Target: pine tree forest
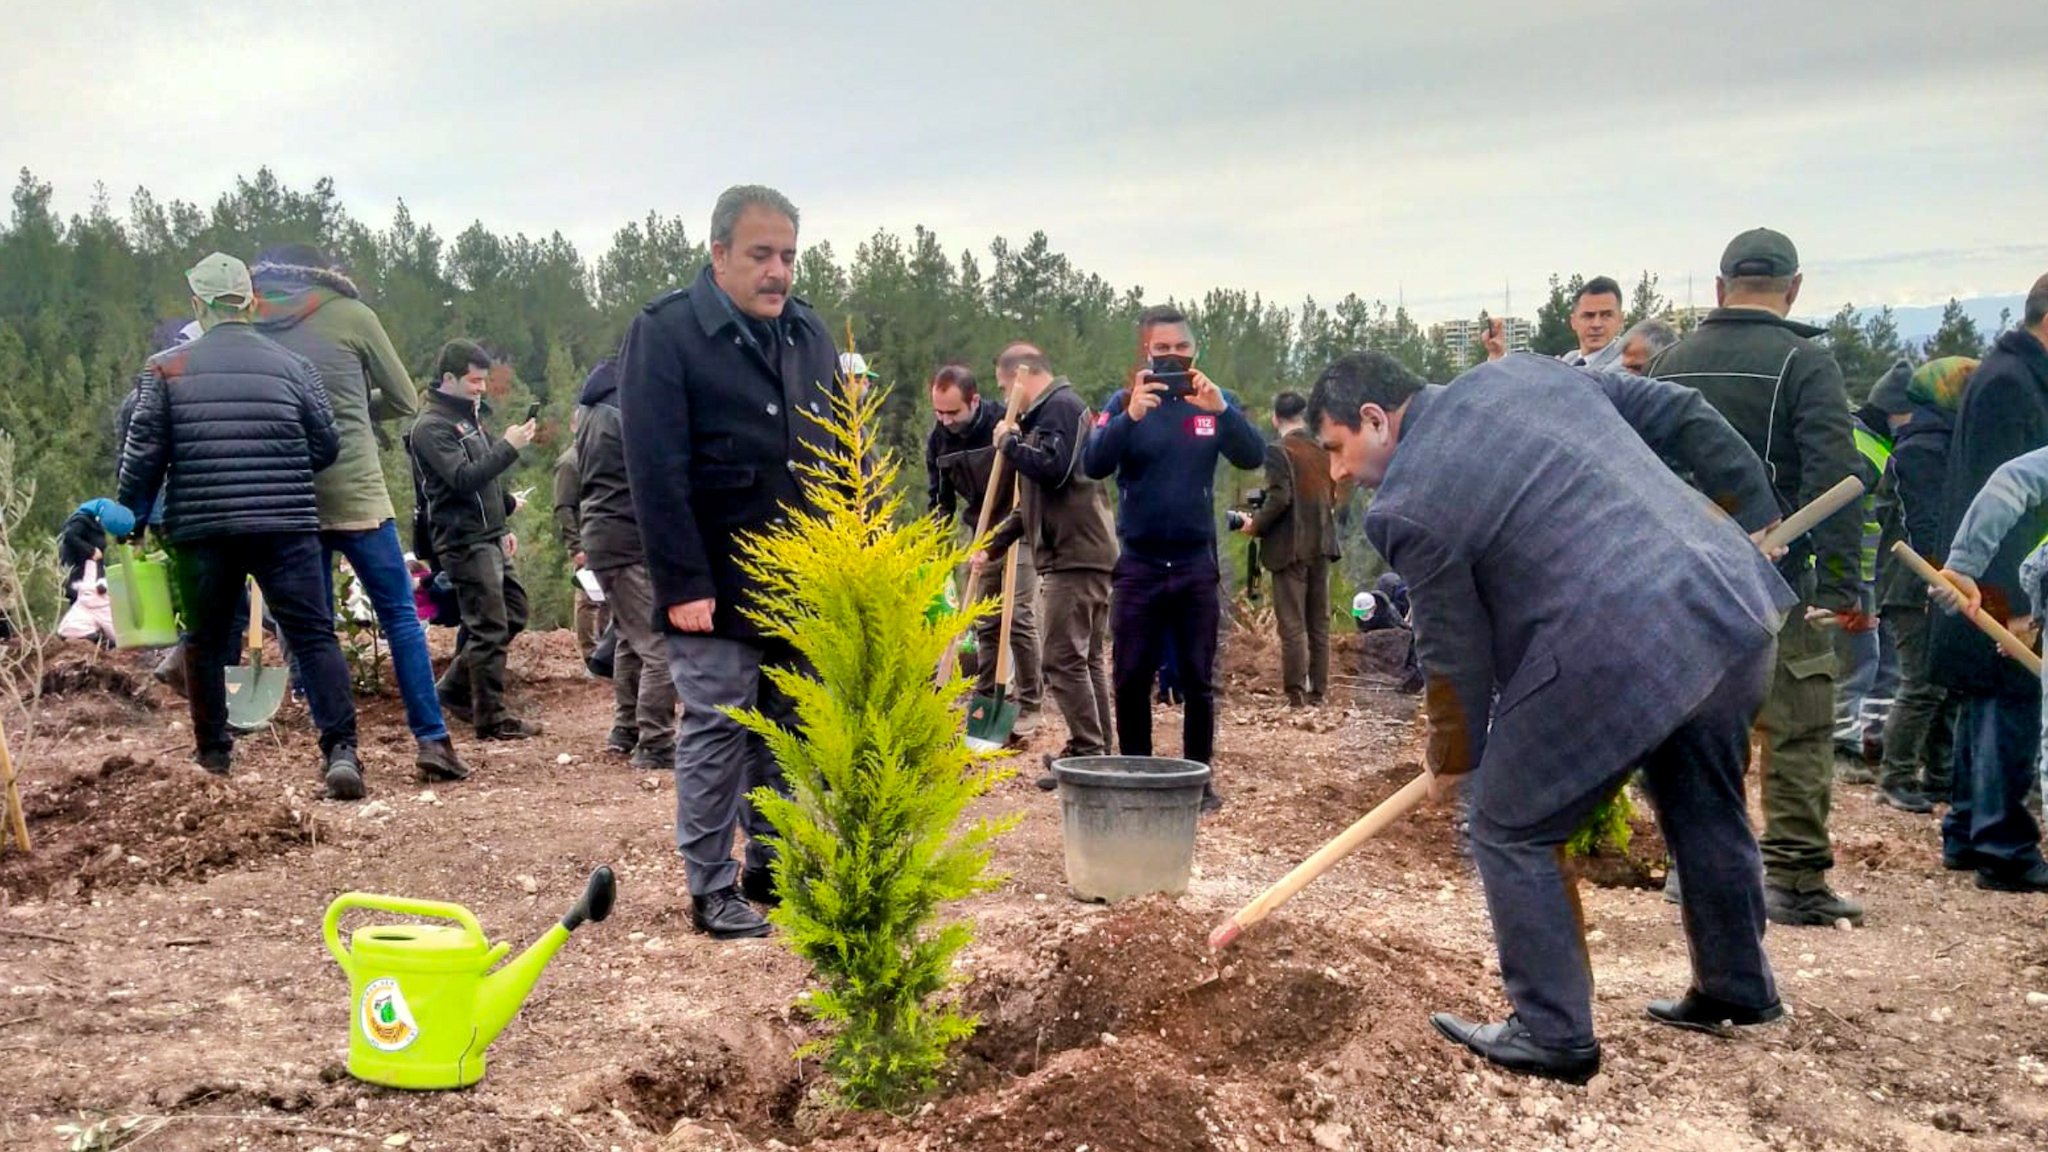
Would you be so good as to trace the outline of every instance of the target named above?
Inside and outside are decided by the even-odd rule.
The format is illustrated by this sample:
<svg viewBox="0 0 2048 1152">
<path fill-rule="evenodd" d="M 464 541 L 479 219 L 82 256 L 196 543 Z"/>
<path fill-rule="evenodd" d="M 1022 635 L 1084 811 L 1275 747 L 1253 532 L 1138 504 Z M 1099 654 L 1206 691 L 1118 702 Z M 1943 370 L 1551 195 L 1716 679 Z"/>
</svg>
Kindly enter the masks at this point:
<svg viewBox="0 0 2048 1152">
<path fill-rule="evenodd" d="M 460 336 L 481 341 L 502 363 L 490 390 L 499 414 L 542 404 L 542 431 L 509 483 L 530 497 L 513 521 L 536 628 L 566 625 L 571 609 L 567 554 L 550 527 L 554 457 L 568 444 L 571 411 L 586 372 L 613 353 L 636 308 L 692 279 L 709 259 L 702 230 L 710 205 L 682 205 L 623 224 L 593 261 L 561 236 L 501 235 L 476 221 L 450 239 L 414 220 L 402 202 L 381 229 L 351 217 L 331 179 L 295 191 L 263 168 L 204 207 L 135 190 L 123 210 L 101 186 L 86 213 L 62 219 L 52 209 L 53 188 L 22 170 L 0 238 L 0 428 L 14 436 L 36 493 L 23 539 L 50 540 L 73 507 L 116 488 L 114 418 L 162 320 L 190 318 L 183 269 L 214 249 L 253 261 L 259 250 L 285 242 L 315 243 L 346 269 L 421 382 L 442 342 Z M 959 359 L 989 379 L 991 357 L 1010 339 L 1031 340 L 1097 406 L 1122 384 L 1136 360 L 1135 317 L 1154 298 L 1076 267 L 1041 231 L 1017 243 L 998 237 L 982 250 L 955 247 L 921 226 L 907 236 L 879 230 L 846 255 L 821 242 L 803 247 L 796 286 L 843 343 L 847 330 L 890 388 L 883 435 L 904 465 L 903 484 L 922 485 L 922 440 L 930 423 L 923 384 L 938 363 Z M 1435 382 L 1466 368 L 1404 310 L 1356 294 L 1289 307 L 1250 288 L 1219 287 L 1178 303 L 1193 319 L 1205 372 L 1238 397 L 1261 426 L 1277 391 L 1308 388 L 1321 368 L 1343 351 L 1383 349 Z M 1842 306 L 1827 329 L 1854 396 L 1861 396 L 1893 360 L 1923 353 L 1905 346 L 1887 315 Z M 1538 316 L 1535 350 L 1552 354 L 1574 346 L 1567 321 L 1577 280 L 1552 277 Z M 1343 599 L 1379 566 L 1348 516 Z M 395 441 L 383 460 L 402 528 L 410 521 L 411 485 Z M 1628 300 L 1630 320 L 1671 311 L 1653 276 L 1644 272 Z M 1983 340 L 1961 313 L 1934 342 L 1942 354 L 1980 348 Z M 1229 504 L 1261 482 L 1257 472 L 1219 476 L 1218 504 Z M 55 574 L 49 582 L 30 609 L 55 618 Z M 1226 539 L 1230 566 L 1241 587 L 1242 548 Z"/>
</svg>

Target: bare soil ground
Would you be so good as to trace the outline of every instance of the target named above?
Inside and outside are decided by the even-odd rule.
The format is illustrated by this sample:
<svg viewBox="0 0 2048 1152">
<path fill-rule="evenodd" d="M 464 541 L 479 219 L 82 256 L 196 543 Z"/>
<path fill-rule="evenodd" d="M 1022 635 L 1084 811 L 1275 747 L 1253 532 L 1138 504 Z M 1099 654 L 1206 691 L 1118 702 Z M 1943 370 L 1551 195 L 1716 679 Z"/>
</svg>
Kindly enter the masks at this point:
<svg viewBox="0 0 2048 1152">
<path fill-rule="evenodd" d="M 1837 804 L 1838 884 L 1870 904 L 1866 929 L 1772 930 L 1768 940 L 1792 1019 L 1730 1038 L 1672 1032 L 1644 1019 L 1643 1001 L 1684 990 L 1688 962 L 1676 910 L 1642 888 L 1586 886 L 1606 1072 L 1585 1089 L 1499 1076 L 1434 1036 L 1426 1017 L 1436 1008 L 1493 1016 L 1505 1011 L 1480 895 L 1441 810 L 1419 813 L 1361 851 L 1220 958 L 1205 948 L 1207 929 L 1412 775 L 1412 699 L 1391 693 L 1386 642 L 1340 637 L 1345 699 L 1314 713 L 1277 708 L 1268 645 L 1234 638 L 1220 735 L 1219 782 L 1231 803 L 1203 824 L 1191 893 L 1106 908 L 1070 901 L 1063 889 L 1057 800 L 1030 787 L 1037 754 L 1060 740 L 1055 720 L 986 805 L 1026 817 L 997 853 L 1007 883 L 967 906 L 980 935 L 963 959 L 961 996 L 983 1019 L 934 1099 L 907 1117 L 834 1116 L 811 1103 L 817 1070 L 792 1058 L 812 1029 L 792 1007 L 806 974 L 773 940 L 715 944 L 693 934 L 671 834 L 672 784 L 599 754 L 610 716 L 609 688 L 583 678 L 567 633 L 522 638 L 513 649 L 514 688 L 550 731 L 521 746 L 462 744 L 473 779 L 429 788 L 411 779 L 409 739 L 395 698 L 367 701 L 363 722 L 371 799 L 355 806 L 321 801 L 302 708 L 240 747 L 234 776 L 218 781 L 190 765 L 182 703 L 147 682 L 133 658 L 63 672 L 44 712 L 45 755 L 23 769 L 37 852 L 0 860 L 0 1149 L 61 1149 L 57 1124 L 141 1119 L 127 1148 L 164 1149 L 756 1150 L 773 1148 L 1078 1152 L 1286 1149 L 2038 1149 L 2048 1145 L 2048 1009 L 2027 999 L 2048 990 L 2048 898 L 1987 894 L 1939 867 L 1934 822 L 1874 806 L 1868 789 L 1842 788 Z M 600 862 L 620 875 L 618 911 L 572 939 L 492 1052 L 490 1074 L 470 1091 L 418 1095 L 363 1085 L 345 1075 L 347 983 L 318 940 L 325 905 L 349 888 L 456 901 L 473 909 L 494 938 L 530 942 L 567 908 Z M 1161 710 L 1162 752 L 1178 747 L 1178 713 Z"/>
</svg>

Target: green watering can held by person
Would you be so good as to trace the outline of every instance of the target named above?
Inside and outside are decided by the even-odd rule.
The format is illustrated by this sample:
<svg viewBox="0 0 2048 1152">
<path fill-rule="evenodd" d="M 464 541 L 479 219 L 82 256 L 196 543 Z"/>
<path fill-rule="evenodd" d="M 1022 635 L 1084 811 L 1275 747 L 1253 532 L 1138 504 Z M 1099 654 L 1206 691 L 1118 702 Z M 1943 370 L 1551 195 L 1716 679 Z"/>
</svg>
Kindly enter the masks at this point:
<svg viewBox="0 0 2048 1152">
<path fill-rule="evenodd" d="M 615 878 L 609 866 L 595 869 L 581 899 L 551 930 L 496 972 L 489 971 L 512 949 L 510 943 L 489 944 L 472 912 L 455 904 L 352 892 L 341 895 L 330 904 L 322 927 L 326 944 L 350 979 L 350 1035 L 348 1071 L 359 1080 L 390 1087 L 425 1090 L 461 1088 L 475 1083 L 485 1075 L 485 1051 L 525 1001 L 543 969 L 582 922 L 605 920 L 614 904 Z M 454 924 L 373 924 L 354 930 L 346 948 L 338 935 L 341 918 L 352 907 L 450 921 Z"/>
</svg>

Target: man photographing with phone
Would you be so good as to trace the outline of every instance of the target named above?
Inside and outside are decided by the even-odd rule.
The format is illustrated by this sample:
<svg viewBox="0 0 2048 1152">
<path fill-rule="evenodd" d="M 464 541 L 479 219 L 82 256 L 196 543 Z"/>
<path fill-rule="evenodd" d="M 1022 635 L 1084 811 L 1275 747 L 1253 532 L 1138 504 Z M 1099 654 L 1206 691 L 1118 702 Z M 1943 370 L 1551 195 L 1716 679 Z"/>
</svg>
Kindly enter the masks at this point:
<svg viewBox="0 0 2048 1152">
<path fill-rule="evenodd" d="M 1214 481 L 1219 456 L 1243 471 L 1263 466 L 1264 440 L 1239 408 L 1194 364 L 1199 352 L 1186 315 L 1169 305 L 1147 309 L 1138 320 L 1142 365 L 1105 407 L 1083 452 L 1083 470 L 1091 479 L 1118 478 L 1118 533 L 1123 549 L 1112 578 L 1113 686 L 1118 743 L 1124 755 L 1151 755 L 1151 683 L 1171 635 L 1178 682 L 1186 700 L 1182 757 L 1208 765 L 1213 758 L 1215 720 L 1213 673 L 1221 611 Z M 1222 804 L 1212 785 L 1204 799 L 1205 812 Z"/>
</svg>

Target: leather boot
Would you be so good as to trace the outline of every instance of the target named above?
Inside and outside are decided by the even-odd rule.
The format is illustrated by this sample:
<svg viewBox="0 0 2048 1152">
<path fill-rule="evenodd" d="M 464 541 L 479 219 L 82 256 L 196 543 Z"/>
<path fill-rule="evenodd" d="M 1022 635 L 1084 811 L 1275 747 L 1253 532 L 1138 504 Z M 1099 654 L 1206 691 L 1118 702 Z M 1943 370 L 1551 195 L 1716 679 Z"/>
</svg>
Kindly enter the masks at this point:
<svg viewBox="0 0 2048 1152">
<path fill-rule="evenodd" d="M 361 766 L 355 747 L 340 745 L 330 750 L 325 757 L 323 773 L 327 799 L 353 801 L 362 799 L 366 791 Z"/>
<path fill-rule="evenodd" d="M 467 778 L 468 770 L 455 751 L 451 740 L 445 737 L 435 741 L 418 741 L 415 764 L 422 779 L 432 781 L 459 781 Z"/>
</svg>

